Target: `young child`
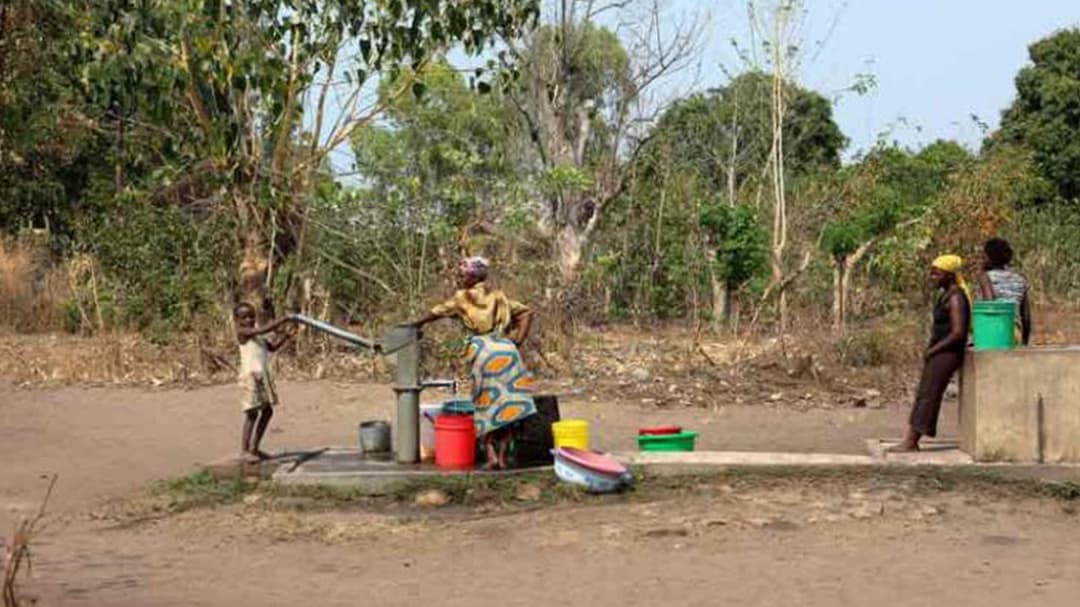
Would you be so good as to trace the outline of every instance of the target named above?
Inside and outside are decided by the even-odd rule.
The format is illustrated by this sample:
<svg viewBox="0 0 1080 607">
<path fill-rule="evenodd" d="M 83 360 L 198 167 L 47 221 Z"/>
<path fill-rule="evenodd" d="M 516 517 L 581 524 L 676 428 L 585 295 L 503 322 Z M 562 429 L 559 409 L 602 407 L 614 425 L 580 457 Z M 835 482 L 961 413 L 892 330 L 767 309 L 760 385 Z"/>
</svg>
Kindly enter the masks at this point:
<svg viewBox="0 0 1080 607">
<path fill-rule="evenodd" d="M 276 351 L 292 337 L 294 325 L 284 334 L 273 340 L 263 336 L 277 330 L 290 320 L 284 317 L 260 327 L 256 324 L 256 309 L 249 303 L 240 303 L 234 310 L 240 358 L 238 380 L 244 391 L 242 405 L 245 417 L 242 435 L 242 453 L 261 459 L 270 457 L 259 448 L 273 414 L 273 408 L 278 402 L 271 375 L 270 354 Z"/>
</svg>

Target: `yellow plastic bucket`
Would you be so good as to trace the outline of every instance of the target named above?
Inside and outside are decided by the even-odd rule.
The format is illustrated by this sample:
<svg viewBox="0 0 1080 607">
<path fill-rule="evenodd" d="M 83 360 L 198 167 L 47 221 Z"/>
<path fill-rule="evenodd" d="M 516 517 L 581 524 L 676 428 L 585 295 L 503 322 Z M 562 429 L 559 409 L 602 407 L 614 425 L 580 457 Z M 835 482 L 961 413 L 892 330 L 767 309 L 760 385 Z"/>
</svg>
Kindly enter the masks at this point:
<svg viewBox="0 0 1080 607">
<path fill-rule="evenodd" d="M 552 424 L 552 430 L 555 447 L 568 447 L 577 448 L 585 450 L 589 450 L 589 422 L 585 420 L 575 419 L 567 419 Z"/>
</svg>

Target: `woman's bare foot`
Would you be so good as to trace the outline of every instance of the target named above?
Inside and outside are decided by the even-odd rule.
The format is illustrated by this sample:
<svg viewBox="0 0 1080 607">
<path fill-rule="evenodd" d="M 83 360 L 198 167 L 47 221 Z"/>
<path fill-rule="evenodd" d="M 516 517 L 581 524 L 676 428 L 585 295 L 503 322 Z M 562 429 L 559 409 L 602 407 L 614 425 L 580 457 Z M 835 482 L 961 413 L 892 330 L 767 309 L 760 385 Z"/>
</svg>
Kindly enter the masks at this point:
<svg viewBox="0 0 1080 607">
<path fill-rule="evenodd" d="M 884 449 L 886 453 L 911 453 L 917 452 L 921 451 L 917 442 L 902 441 L 902 442 Z"/>
<path fill-rule="evenodd" d="M 497 470 L 500 466 L 500 459 L 494 445 L 494 440 L 490 434 L 485 437 L 485 443 L 484 441 L 486 463 L 483 469 L 486 470 Z"/>
<path fill-rule="evenodd" d="M 920 451 L 919 444 L 922 435 L 910 427 L 905 437 L 899 444 L 886 448 L 885 453 L 911 453 Z"/>
</svg>

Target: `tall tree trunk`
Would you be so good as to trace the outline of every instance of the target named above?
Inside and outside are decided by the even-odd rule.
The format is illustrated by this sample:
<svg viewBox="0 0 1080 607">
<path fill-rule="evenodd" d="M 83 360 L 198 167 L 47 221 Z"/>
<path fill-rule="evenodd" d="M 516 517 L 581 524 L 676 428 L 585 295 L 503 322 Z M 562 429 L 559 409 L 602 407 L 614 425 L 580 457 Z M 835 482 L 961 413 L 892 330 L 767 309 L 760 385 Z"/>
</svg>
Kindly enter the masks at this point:
<svg viewBox="0 0 1080 607">
<path fill-rule="evenodd" d="M 851 258 L 844 266 L 842 270 L 840 289 L 841 293 L 841 332 L 846 331 L 850 314 L 850 287 L 852 274 L 857 260 Z"/>
<path fill-rule="evenodd" d="M 263 232 L 256 203 L 241 191 L 233 193 L 234 203 L 238 220 L 238 235 L 241 257 L 238 269 L 237 302 L 248 303 L 261 313 L 268 294 L 267 287 L 271 264 L 269 242 Z"/>
<path fill-rule="evenodd" d="M 586 240 L 583 233 L 572 225 L 567 225 L 560 228 L 556 236 L 556 261 L 559 274 L 560 290 L 572 287 L 577 284 L 581 276 L 584 253 L 584 248 Z"/>
<path fill-rule="evenodd" d="M 879 238 L 875 237 L 861 244 L 851 255 L 839 256 L 834 259 L 834 333 L 840 334 L 846 331 L 850 313 L 850 289 L 853 272 L 862 258 L 866 256 Z"/>
<path fill-rule="evenodd" d="M 730 325 L 732 313 L 732 294 L 731 290 L 725 282 L 714 275 L 711 278 L 714 327 L 715 329 L 721 321 L 726 325 Z"/>
<path fill-rule="evenodd" d="M 238 300 L 255 306 L 260 310 L 267 293 L 267 285 L 270 266 L 267 242 L 256 228 L 246 228 L 241 235 L 241 259 L 239 267 Z"/>
<path fill-rule="evenodd" d="M 845 305 L 844 276 L 846 273 L 846 258 L 838 256 L 833 258 L 833 299 L 832 304 L 833 330 L 834 334 L 839 335 L 844 331 L 845 317 L 844 309 Z"/>
<path fill-rule="evenodd" d="M 786 333 L 788 324 L 787 311 L 786 282 L 783 269 L 783 258 L 787 242 L 787 216 L 783 130 L 785 118 L 786 102 L 784 93 L 786 75 L 784 62 L 785 54 L 788 50 L 784 38 L 789 7 L 782 3 L 777 8 L 774 16 L 775 26 L 774 38 L 771 42 L 773 49 L 772 124 L 772 142 L 771 157 L 774 197 L 774 207 L 771 269 L 773 282 L 778 285 L 778 301 L 779 331 L 782 338 Z"/>
</svg>

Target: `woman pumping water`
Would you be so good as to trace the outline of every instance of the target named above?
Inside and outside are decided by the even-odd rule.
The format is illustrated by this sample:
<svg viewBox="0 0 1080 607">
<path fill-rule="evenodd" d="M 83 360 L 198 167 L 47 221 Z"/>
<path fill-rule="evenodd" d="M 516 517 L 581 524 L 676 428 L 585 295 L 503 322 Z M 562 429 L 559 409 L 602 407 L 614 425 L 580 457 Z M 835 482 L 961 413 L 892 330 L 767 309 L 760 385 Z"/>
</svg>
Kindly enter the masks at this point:
<svg viewBox="0 0 1080 607">
<path fill-rule="evenodd" d="M 489 263 L 481 257 L 472 257 L 462 261 L 457 268 L 459 288 L 451 298 L 435 307 L 424 317 L 410 324 L 418 328 L 442 318 L 457 318 L 470 335 L 465 359 L 470 368 L 477 438 L 484 444 L 488 468 L 504 469 L 508 466 L 507 453 L 516 425 L 537 411 L 531 395 L 534 381 L 531 373 L 525 368 L 518 349 L 528 336 L 532 317 L 527 307 L 488 285 Z"/>
</svg>

